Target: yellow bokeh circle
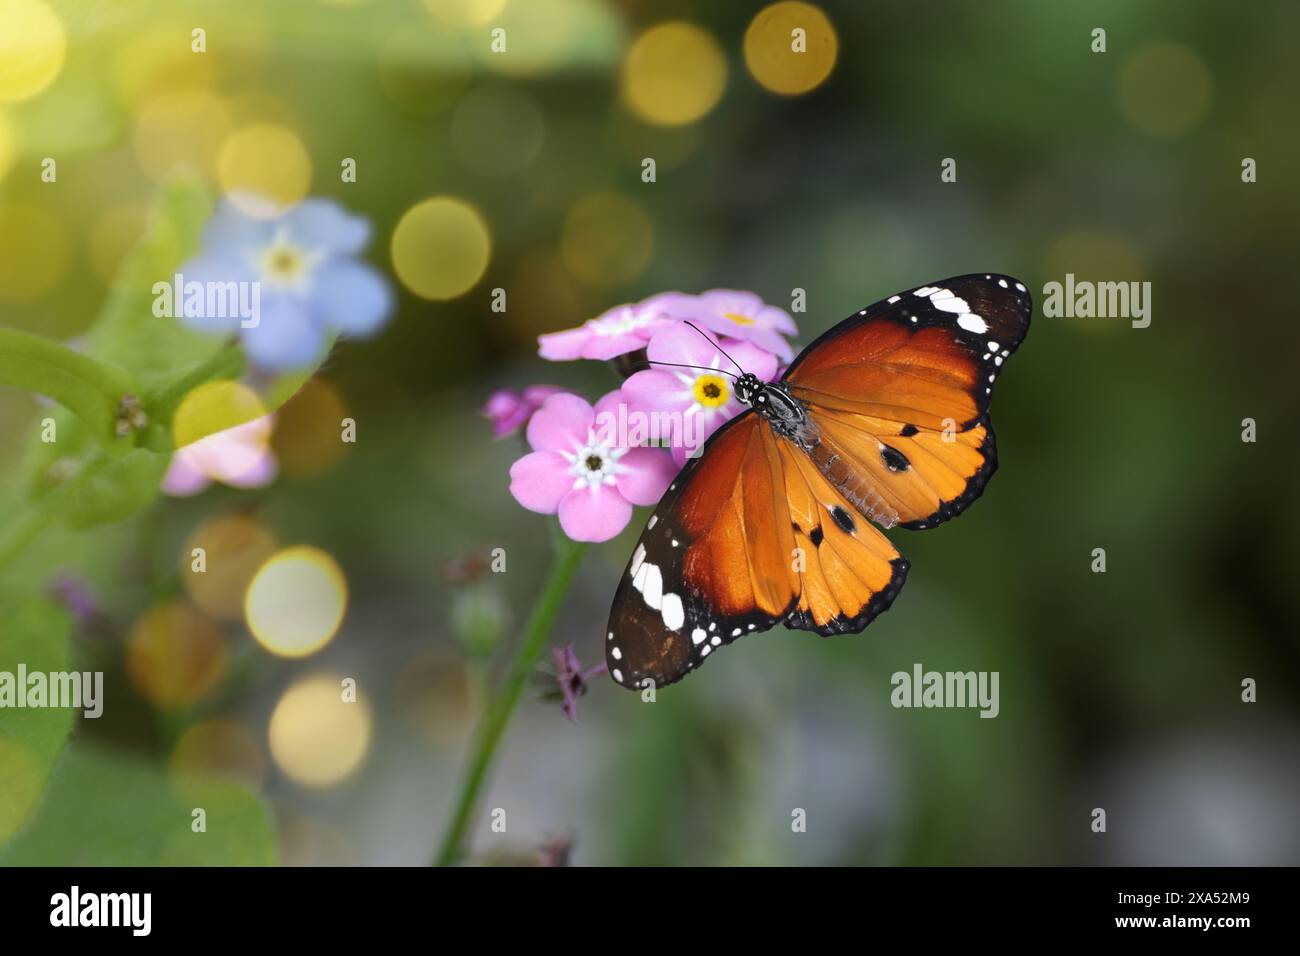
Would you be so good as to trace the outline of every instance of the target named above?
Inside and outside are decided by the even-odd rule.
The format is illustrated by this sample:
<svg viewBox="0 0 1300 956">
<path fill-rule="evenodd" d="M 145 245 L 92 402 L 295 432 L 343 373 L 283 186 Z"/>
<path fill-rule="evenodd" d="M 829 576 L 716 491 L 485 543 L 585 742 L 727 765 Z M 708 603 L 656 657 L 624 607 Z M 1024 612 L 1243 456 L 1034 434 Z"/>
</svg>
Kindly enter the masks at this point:
<svg viewBox="0 0 1300 956">
<path fill-rule="evenodd" d="M 341 624 L 347 605 L 347 584 L 341 569 L 329 554 L 310 546 L 297 546 L 280 551 L 264 563 L 254 576 L 247 589 L 244 605 L 246 623 L 255 638 L 268 650 L 280 656 L 295 658 L 309 655 L 319 650 L 333 638 Z"/>
<path fill-rule="evenodd" d="M 215 688 L 224 673 L 228 655 L 224 636 L 217 626 L 183 602 L 175 601 L 152 607 L 141 615 L 133 625 L 126 646 L 126 669 L 132 684 L 147 701 L 164 710 L 182 709 L 194 705 Z"/>
<path fill-rule="evenodd" d="M 787 0 L 770 5 L 758 13 L 751 22 L 744 37 L 744 56 L 749 73 L 763 86 L 774 93 L 786 95 L 803 94 L 817 87 L 829 76 L 837 59 L 838 41 L 834 28 L 822 11 L 811 4 Z"/>
<path fill-rule="evenodd" d="M 1202 59 L 1186 45 L 1170 41 L 1150 43 L 1131 54 L 1120 69 L 1117 87 L 1120 108 L 1126 119 L 1139 131 L 1156 138 L 1170 138 L 1186 132 L 1198 125 L 1208 113 L 1212 97 L 1212 78 Z"/>
<path fill-rule="evenodd" d="M 219 182 L 230 198 L 242 211 L 251 216 L 270 217 L 284 207 L 294 204 L 304 198 L 310 185 L 312 165 L 303 143 L 293 131 L 281 126 L 270 124 L 257 124 L 240 129 L 229 136 L 221 146 L 217 160 L 217 170 Z"/>
<path fill-rule="evenodd" d="M 624 61 L 622 75 L 622 92 L 624 101 L 633 114 L 645 121 L 656 125 L 675 126 L 695 122 L 712 110 L 721 98 L 727 79 L 727 65 L 725 55 L 712 35 L 698 26 L 680 21 L 671 21 L 651 27 L 635 40 Z"/>
<path fill-rule="evenodd" d="M 486 270 L 491 255 L 491 239 L 487 226 L 476 209 L 464 201 L 449 197 L 434 197 L 422 201 L 406 211 L 394 229 L 391 242 L 391 253 L 394 271 L 405 286 L 416 295 L 429 300 L 446 300 L 464 294 L 480 280 Z"/>
<path fill-rule="evenodd" d="M 638 203 L 617 193 L 601 191 L 579 199 L 568 212 L 562 229 L 561 252 L 564 263 L 575 276 L 594 286 L 616 285 L 638 278 L 649 263 L 654 248 L 654 228 L 648 215 Z"/>
<path fill-rule="evenodd" d="M 253 517 L 243 514 L 236 513 L 210 518 L 197 527 L 186 542 L 181 558 L 181 574 L 188 596 L 195 605 L 214 618 L 225 620 L 237 620 L 242 616 L 247 588 L 256 573 L 275 552 L 277 543 L 271 532 Z"/>
<path fill-rule="evenodd" d="M 266 414 L 265 407 L 257 393 L 242 383 L 231 380 L 218 380 L 198 386 L 183 398 L 174 415 L 172 428 L 174 445 L 179 449 L 208 436 L 260 418 Z"/>
<path fill-rule="evenodd" d="M 312 477 L 326 472 L 343 458 L 354 445 L 341 440 L 341 422 L 347 415 L 347 408 L 337 390 L 325 380 L 312 378 L 277 413 L 276 426 L 271 443 L 283 476 L 297 478 Z"/>
<path fill-rule="evenodd" d="M 48 5 L 38 0 L 0 0 L 0 101 L 16 102 L 32 98 L 51 84 L 60 72 L 66 55 L 66 39 L 62 23 Z"/>
<path fill-rule="evenodd" d="M 218 151 L 227 138 L 232 124 L 226 106 L 207 91 L 165 91 L 149 100 L 141 110 L 136 122 L 133 144 L 138 163 L 150 176 L 160 179 L 186 169 L 206 175 L 211 173 Z"/>
<path fill-rule="evenodd" d="M 268 728 L 268 742 L 274 762 L 284 774 L 299 784 L 315 787 L 327 787 L 343 781 L 359 767 L 369 748 L 372 731 L 373 719 L 368 702 L 359 695 L 352 702 L 346 699 L 341 675 L 321 674 L 300 680 L 285 691 L 273 711 Z"/>
</svg>

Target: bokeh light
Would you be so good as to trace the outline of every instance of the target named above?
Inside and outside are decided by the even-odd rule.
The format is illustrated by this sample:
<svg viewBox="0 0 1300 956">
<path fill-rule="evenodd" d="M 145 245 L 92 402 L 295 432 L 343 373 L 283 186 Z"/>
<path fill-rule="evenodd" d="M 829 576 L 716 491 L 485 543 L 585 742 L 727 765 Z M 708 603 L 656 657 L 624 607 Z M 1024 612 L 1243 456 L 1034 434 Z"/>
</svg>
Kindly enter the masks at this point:
<svg viewBox="0 0 1300 956">
<path fill-rule="evenodd" d="M 803 94 L 819 86 L 830 74 L 836 62 L 838 51 L 838 38 L 832 25 L 820 9 L 810 4 L 790 1 L 771 4 L 759 12 L 750 23 L 744 38 L 744 57 L 749 72 L 762 86 L 775 93 L 786 95 Z"/>
<path fill-rule="evenodd" d="M 218 180 L 233 203 L 250 216 L 269 217 L 283 207 L 292 205 L 304 198 L 310 185 L 312 165 L 303 143 L 293 131 L 285 127 L 271 124 L 256 124 L 244 128 L 230 135 L 221 146 L 217 162 Z"/>
<path fill-rule="evenodd" d="M 243 614 L 245 594 L 255 574 L 275 552 L 277 544 L 274 535 L 260 522 L 251 516 L 236 513 L 213 517 L 199 525 L 188 538 L 180 558 L 181 576 L 190 600 L 206 614 L 221 620 L 238 620 Z M 203 572 L 194 572 L 194 551 L 203 548 Z"/>
<path fill-rule="evenodd" d="M 199 385 L 183 398 L 174 415 L 172 427 L 174 446 L 179 449 L 206 437 L 265 416 L 266 409 L 257 393 L 242 383 L 231 380 L 220 380 Z"/>
<path fill-rule="evenodd" d="M 180 169 L 189 169 L 204 175 L 212 175 L 217 153 L 229 134 L 232 124 L 227 108 L 218 98 L 204 91 L 180 90 L 163 92 L 149 100 L 142 108 L 137 119 L 133 145 L 138 162 L 149 175 L 157 179 L 165 178 Z"/>
<path fill-rule="evenodd" d="M 126 645 L 126 669 L 132 684 L 146 700 L 163 710 L 182 709 L 196 704 L 216 687 L 225 672 L 228 654 L 224 636 L 215 624 L 182 601 L 173 601 L 149 608 L 133 624 Z"/>
<path fill-rule="evenodd" d="M 257 790 L 264 784 L 267 768 L 267 759 L 263 749 L 256 737 L 245 725 L 232 720 L 218 719 L 200 722 L 188 728 L 172 750 L 169 767 L 174 782 L 183 790 L 190 781 L 197 779 L 225 778 Z"/>
<path fill-rule="evenodd" d="M 507 0 L 421 0 L 424 7 L 436 21 L 444 24 L 461 26 L 468 25 L 482 26 L 501 13 L 505 7 Z"/>
<path fill-rule="evenodd" d="M 312 378 L 277 413 L 277 424 L 272 440 L 272 447 L 279 462 L 281 473 L 287 477 L 305 478 L 323 474 L 340 461 L 354 445 L 341 440 L 342 421 L 347 415 L 346 405 L 337 390 L 326 380 Z"/>
<path fill-rule="evenodd" d="M 257 641 L 274 654 L 286 657 L 303 657 L 318 651 L 334 637 L 340 627 L 347 605 L 347 584 L 341 569 L 329 554 L 310 546 L 297 546 L 280 551 L 264 563 L 254 576 L 246 592 L 244 608 L 247 625 Z"/>
<path fill-rule="evenodd" d="M 654 245 L 654 228 L 649 216 L 637 202 L 614 192 L 602 191 L 580 198 L 569 211 L 563 226 L 561 249 L 565 264 L 575 276 L 594 286 L 608 286 L 628 282 L 640 276 L 651 259 Z"/>
<path fill-rule="evenodd" d="M 0 0 L 0 101 L 14 102 L 29 99 L 48 87 L 58 75 L 64 63 L 66 51 L 66 40 L 62 23 L 48 5 L 38 0 Z"/>
<path fill-rule="evenodd" d="M 326 787 L 342 782 L 361 765 L 370 745 L 373 720 L 370 705 L 358 690 L 356 701 L 345 701 L 341 675 L 319 674 L 298 681 L 284 692 L 272 713 L 268 730 L 269 747 L 276 765 L 290 779 L 305 786 Z"/>
<path fill-rule="evenodd" d="M 624 61 L 622 77 L 623 100 L 635 115 L 652 124 L 670 126 L 687 124 L 699 120 L 717 105 L 726 86 L 727 70 L 725 55 L 711 34 L 696 25 L 679 21 L 672 21 L 651 27 L 635 40 Z"/>
<path fill-rule="evenodd" d="M 449 197 L 432 197 L 413 206 L 402 216 L 392 234 L 391 251 L 394 271 L 405 286 L 416 295 L 429 300 L 446 300 L 462 295 L 478 283 L 486 270 L 491 252 L 491 239 L 486 225 L 476 209 L 464 201 Z"/>
<path fill-rule="evenodd" d="M 1200 123 L 1208 113 L 1212 96 L 1212 82 L 1210 74 L 1201 58 L 1185 45 L 1175 42 L 1163 41 L 1146 45 L 1132 53 L 1124 62 L 1119 72 L 1117 90 L 1121 112 L 1135 128 L 1153 137 L 1168 138 L 1185 133 Z"/>
<path fill-rule="evenodd" d="M 464 96 L 453 114 L 450 131 L 452 143 L 460 159 L 468 169 L 500 175 L 515 174 L 528 167 L 536 158 L 544 140 L 545 126 L 543 115 L 534 98 L 523 90 L 506 86 L 484 86 L 470 91 Z"/>
<path fill-rule="evenodd" d="M 163 90 L 196 90 L 212 88 L 220 59 L 212 54 L 196 55 L 191 51 L 188 39 L 192 25 L 186 22 L 170 21 L 160 15 L 164 11 L 155 9 L 149 23 L 120 36 L 114 47 L 108 73 L 109 85 L 116 99 L 125 106 L 137 109 L 142 101 Z M 250 19 L 241 26 L 241 48 L 248 51 L 252 24 Z"/>
<path fill-rule="evenodd" d="M 0 204 L 0 301 L 15 303 L 29 303 L 40 299 L 57 286 L 66 273 L 70 258 L 69 239 L 64 225 L 46 206 L 24 201 L 7 201 Z"/>
</svg>

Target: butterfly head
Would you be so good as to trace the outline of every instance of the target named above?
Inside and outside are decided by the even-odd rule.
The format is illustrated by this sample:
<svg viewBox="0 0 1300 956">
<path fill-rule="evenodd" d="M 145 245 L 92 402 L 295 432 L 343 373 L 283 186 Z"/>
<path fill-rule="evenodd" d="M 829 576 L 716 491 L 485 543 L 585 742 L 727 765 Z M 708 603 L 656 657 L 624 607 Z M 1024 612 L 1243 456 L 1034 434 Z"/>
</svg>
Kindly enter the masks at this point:
<svg viewBox="0 0 1300 956">
<path fill-rule="evenodd" d="M 743 373 L 734 382 L 734 391 L 736 399 L 744 405 L 753 405 L 764 390 L 765 386 L 757 376 L 752 373 Z"/>
</svg>

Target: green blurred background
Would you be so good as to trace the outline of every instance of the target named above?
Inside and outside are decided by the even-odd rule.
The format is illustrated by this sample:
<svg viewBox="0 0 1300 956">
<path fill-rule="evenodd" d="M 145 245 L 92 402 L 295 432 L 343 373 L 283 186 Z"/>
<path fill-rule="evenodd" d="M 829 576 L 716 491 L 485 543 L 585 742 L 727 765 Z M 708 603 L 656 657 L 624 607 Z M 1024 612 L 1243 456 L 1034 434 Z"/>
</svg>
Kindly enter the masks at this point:
<svg viewBox="0 0 1300 956">
<path fill-rule="evenodd" d="M 378 339 L 339 345 L 313 382 L 281 411 L 272 441 L 282 472 L 269 488 L 158 500 L 130 520 L 79 532 L 49 529 L 0 570 L 0 639 L 32 668 L 49 653 L 106 673 L 107 708 L 33 756 L 16 712 L 0 712 L 0 862 L 426 864 L 447 822 L 475 716 L 545 577 L 547 519 L 521 510 L 506 491 L 520 439 L 493 441 L 478 411 L 490 390 L 547 381 L 598 396 L 618 383 L 604 365 L 540 361 L 534 338 L 659 290 L 749 287 L 783 308 L 804 288 L 801 343 L 876 299 L 950 275 L 987 270 L 1019 275 L 1040 301 L 1044 283 L 1065 278 L 1152 283 L 1152 322 L 1036 317 L 993 402 L 1002 468 L 970 513 L 929 533 L 890 532 L 914 567 L 895 607 L 860 635 L 827 640 L 783 629 L 745 640 L 649 706 L 597 679 L 570 724 L 536 679 L 510 728 L 483 808 L 506 810 L 506 833 L 475 824 L 472 860 L 532 862 L 559 840 L 579 864 L 1300 863 L 1296 561 L 1295 289 L 1300 9 L 1294 5 L 822 3 L 767 12 L 810 24 L 808 61 L 782 59 L 786 29 L 748 32 L 765 3 L 437 0 L 150 2 L 0 0 L 0 31 L 57 20 L 67 52 L 40 90 L 20 97 L 0 72 L 0 322 L 67 342 L 87 331 L 163 183 L 185 170 L 217 194 L 243 176 L 284 197 L 330 196 L 374 223 L 370 257 L 401 293 L 396 318 Z M 305 659 L 278 657 L 251 636 L 239 599 L 260 562 L 295 544 L 327 553 L 346 577 L 347 613 L 335 638 Z M 591 549 L 551 639 L 596 664 L 613 588 L 644 517 L 616 540 Z M 892 709 L 889 676 L 920 661 L 927 669 L 999 671 L 1002 712 Z M 0 391 L 0 492 L 18 520 L 21 457 L 47 410 L 35 397 Z M 390 240 L 401 217 L 432 196 L 463 202 L 478 215 L 430 222 L 425 254 L 395 264 Z M 92 594 L 95 612 L 79 622 L 32 598 L 58 587 Z M 186 569 L 195 539 L 239 569 L 196 585 Z M 340 677 L 355 677 L 362 701 L 344 717 L 322 713 Z M 204 786 L 209 832 L 191 832 L 189 786 Z M 476 573 L 474 558 L 505 548 L 507 573 Z M 339 444 L 340 417 L 357 421 L 357 443 Z M 487 242 L 483 271 L 458 253 Z M 41 182 L 42 158 L 57 157 L 58 182 Z M 1242 183 L 1243 158 L 1258 161 L 1258 183 Z M 1258 681 L 1258 703 L 1242 702 L 1242 679 Z M 506 314 L 489 310 L 493 288 L 508 293 Z M 957 182 L 940 182 L 944 158 L 957 159 Z M 343 158 L 356 159 L 356 183 L 340 181 Z M 793 809 L 807 811 L 807 833 L 791 832 Z M 1108 811 L 1108 833 L 1090 830 L 1097 807 Z M 192 52 L 193 28 L 206 29 L 206 53 Z M 1106 573 L 1092 573 L 1093 549 L 1106 549 Z"/>
</svg>

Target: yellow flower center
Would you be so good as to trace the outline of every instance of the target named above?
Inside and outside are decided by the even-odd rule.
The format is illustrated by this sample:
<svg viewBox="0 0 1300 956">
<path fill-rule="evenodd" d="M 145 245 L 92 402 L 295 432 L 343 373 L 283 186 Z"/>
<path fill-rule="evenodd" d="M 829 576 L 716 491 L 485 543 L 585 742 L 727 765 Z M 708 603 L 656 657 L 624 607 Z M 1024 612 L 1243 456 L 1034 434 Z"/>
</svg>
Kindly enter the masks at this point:
<svg viewBox="0 0 1300 956">
<path fill-rule="evenodd" d="M 294 284 L 301 279 L 306 269 L 307 263 L 306 257 L 295 247 L 284 244 L 276 244 L 267 249 L 262 259 L 262 270 L 265 278 L 273 283 Z"/>
<path fill-rule="evenodd" d="M 735 313 L 728 312 L 723 315 L 738 325 L 749 326 L 754 324 L 754 320 L 746 316 Z"/>
<path fill-rule="evenodd" d="M 696 402 L 705 408 L 716 408 L 726 403 L 730 397 L 727 383 L 723 378 L 713 375 L 701 375 L 696 380 L 694 386 L 694 397 Z"/>
</svg>

